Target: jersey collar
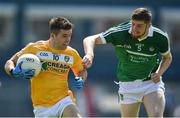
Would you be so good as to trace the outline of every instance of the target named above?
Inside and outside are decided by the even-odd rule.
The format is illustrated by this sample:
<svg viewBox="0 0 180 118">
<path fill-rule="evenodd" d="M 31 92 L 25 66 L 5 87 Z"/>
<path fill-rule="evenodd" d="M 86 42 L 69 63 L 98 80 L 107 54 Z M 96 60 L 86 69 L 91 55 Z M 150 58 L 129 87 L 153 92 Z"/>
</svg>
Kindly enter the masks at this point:
<svg viewBox="0 0 180 118">
<path fill-rule="evenodd" d="M 138 38 L 139 41 L 141 41 L 147 38 L 148 37 L 152 37 L 153 35 L 153 26 L 151 25 L 149 29 L 148 35 L 142 38 Z M 131 26 L 128 32 L 130 35 L 132 30 L 132 29 Z"/>
</svg>

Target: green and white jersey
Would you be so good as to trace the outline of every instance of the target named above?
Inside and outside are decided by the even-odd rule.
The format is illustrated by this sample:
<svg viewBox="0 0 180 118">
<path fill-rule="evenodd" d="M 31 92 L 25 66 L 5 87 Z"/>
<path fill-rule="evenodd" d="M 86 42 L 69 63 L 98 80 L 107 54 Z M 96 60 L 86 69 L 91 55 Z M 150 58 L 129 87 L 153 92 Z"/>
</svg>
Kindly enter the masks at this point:
<svg viewBox="0 0 180 118">
<path fill-rule="evenodd" d="M 163 55 L 167 54 L 170 50 L 170 47 L 168 35 L 159 29 L 152 26 L 150 28 L 148 34 L 145 38 L 141 39 L 134 39 L 131 35 L 131 21 L 130 21 L 123 23 L 111 28 L 106 31 L 101 33 L 100 36 L 101 38 L 104 43 L 112 43 L 115 48 L 116 54 L 119 60 L 117 71 L 117 76 L 119 81 L 122 81 L 127 82 L 125 81 L 143 80 L 149 78 L 151 73 L 156 71 L 159 65 L 160 58 L 159 54 Z"/>
</svg>

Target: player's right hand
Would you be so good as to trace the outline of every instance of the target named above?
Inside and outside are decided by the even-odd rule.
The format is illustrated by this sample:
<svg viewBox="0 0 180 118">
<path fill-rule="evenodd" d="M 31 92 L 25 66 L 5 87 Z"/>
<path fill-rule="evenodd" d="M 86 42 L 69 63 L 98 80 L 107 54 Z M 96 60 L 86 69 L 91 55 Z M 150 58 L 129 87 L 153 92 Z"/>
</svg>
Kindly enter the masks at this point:
<svg viewBox="0 0 180 118">
<path fill-rule="evenodd" d="M 87 54 L 83 57 L 82 61 L 85 68 L 90 68 L 92 66 L 93 60 L 93 56 L 89 54 Z"/>
<path fill-rule="evenodd" d="M 16 78 L 20 78 L 29 79 L 33 77 L 35 73 L 36 72 L 32 69 L 21 69 L 21 66 L 23 62 L 20 62 L 15 68 L 10 71 L 12 72 L 10 72 L 13 77 Z"/>
<path fill-rule="evenodd" d="M 151 80 L 155 83 L 161 82 L 160 81 L 161 75 L 160 75 L 157 73 L 152 73 L 151 76 Z"/>
<path fill-rule="evenodd" d="M 75 85 L 77 89 L 79 89 L 83 88 L 84 84 L 84 79 L 83 81 L 82 77 L 75 77 Z"/>
</svg>

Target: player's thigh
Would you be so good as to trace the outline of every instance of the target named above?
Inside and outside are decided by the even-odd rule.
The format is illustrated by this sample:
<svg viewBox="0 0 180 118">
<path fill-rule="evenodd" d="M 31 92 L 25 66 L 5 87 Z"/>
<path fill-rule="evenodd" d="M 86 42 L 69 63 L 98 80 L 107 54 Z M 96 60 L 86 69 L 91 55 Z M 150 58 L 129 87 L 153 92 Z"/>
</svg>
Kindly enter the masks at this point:
<svg viewBox="0 0 180 118">
<path fill-rule="evenodd" d="M 164 112 L 165 104 L 165 100 L 164 91 L 160 90 L 156 90 L 158 91 L 155 91 L 144 96 L 143 100 L 144 104 L 145 107 L 148 114 L 148 116 L 153 117 L 162 117 Z"/>
<path fill-rule="evenodd" d="M 138 103 L 126 104 L 121 104 L 120 108 L 121 112 L 121 117 L 138 117 L 140 107 L 141 103 L 142 102 L 136 102 Z"/>
<path fill-rule="evenodd" d="M 80 114 L 76 106 L 72 104 L 69 105 L 65 108 L 63 112 L 62 117 L 80 117 Z"/>
</svg>

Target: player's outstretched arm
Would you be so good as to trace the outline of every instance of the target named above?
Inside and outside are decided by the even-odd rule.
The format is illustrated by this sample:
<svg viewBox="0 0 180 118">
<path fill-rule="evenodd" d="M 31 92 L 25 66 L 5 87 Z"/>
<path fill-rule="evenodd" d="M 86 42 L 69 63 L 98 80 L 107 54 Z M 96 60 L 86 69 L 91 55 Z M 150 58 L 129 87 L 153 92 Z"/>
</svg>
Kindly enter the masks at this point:
<svg viewBox="0 0 180 118">
<path fill-rule="evenodd" d="M 87 68 L 91 67 L 91 66 L 93 62 L 94 54 L 94 50 L 95 44 L 103 44 L 103 43 L 100 37 L 99 38 L 99 34 L 95 35 L 86 37 L 83 41 L 84 50 L 85 52 L 85 56 L 84 56 L 82 61 L 83 61 L 84 66 Z"/>
</svg>

